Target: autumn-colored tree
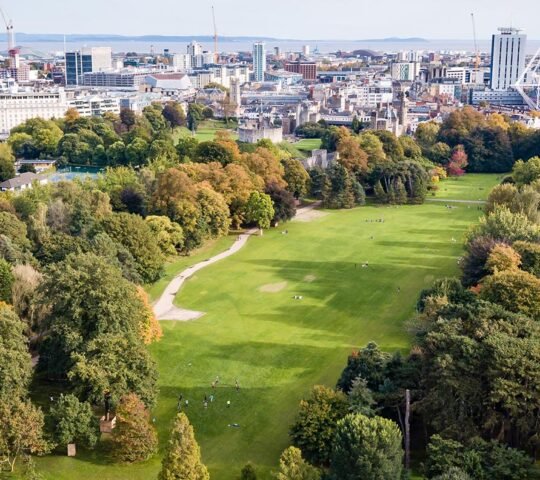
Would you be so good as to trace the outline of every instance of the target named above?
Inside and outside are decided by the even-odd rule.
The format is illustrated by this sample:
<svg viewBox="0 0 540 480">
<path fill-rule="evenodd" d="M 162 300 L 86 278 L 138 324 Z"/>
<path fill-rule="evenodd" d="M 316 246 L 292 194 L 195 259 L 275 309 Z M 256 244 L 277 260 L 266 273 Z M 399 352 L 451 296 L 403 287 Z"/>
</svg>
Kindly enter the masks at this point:
<svg viewBox="0 0 540 480">
<path fill-rule="evenodd" d="M 468 157 L 462 145 L 457 145 L 453 150 L 451 158 L 449 163 L 446 168 L 449 176 L 461 176 L 465 174 L 465 169 L 468 164 Z"/>
<path fill-rule="evenodd" d="M 287 184 L 287 190 L 294 195 L 295 198 L 298 199 L 306 195 L 308 191 L 310 179 L 309 175 L 300 161 L 292 158 L 281 160 L 284 167 L 284 179 Z"/>
<path fill-rule="evenodd" d="M 284 178 L 284 169 L 278 158 L 268 149 L 259 147 L 254 153 L 246 153 L 241 156 L 240 163 L 246 166 L 250 171 L 263 178 L 266 186 L 273 184 L 285 189 L 287 186 Z"/>
<path fill-rule="evenodd" d="M 490 272 L 495 273 L 510 270 L 514 270 L 518 269 L 521 263 L 521 256 L 511 247 L 504 244 L 497 244 L 491 251 L 491 252 L 486 263 L 486 267 Z"/>
<path fill-rule="evenodd" d="M 43 454 L 47 452 L 50 447 L 43 437 L 44 416 L 40 409 L 36 407 L 28 400 L 22 400 L 17 397 L 6 397 L 0 403 L 0 463 L 6 463 L 12 473 L 15 470 L 16 462 L 21 455 L 28 454 Z"/>
<path fill-rule="evenodd" d="M 215 138 L 215 142 L 222 146 L 229 151 L 233 162 L 237 162 L 241 154 L 238 145 L 227 130 L 217 130 Z"/>
<path fill-rule="evenodd" d="M 485 278 L 481 290 L 481 297 L 486 300 L 500 305 L 511 312 L 522 313 L 536 320 L 540 320 L 540 279 L 527 272 L 516 269 L 513 270 L 499 271 Z"/>
<path fill-rule="evenodd" d="M 142 339 L 145 344 L 150 344 L 159 340 L 163 335 L 162 329 L 152 309 L 147 293 L 141 286 L 137 286 L 137 293 L 144 307 L 140 317 L 141 321 L 140 330 Z"/>
<path fill-rule="evenodd" d="M 366 173 L 368 166 L 368 155 L 361 147 L 356 137 L 349 136 L 341 139 L 337 146 L 337 150 L 339 154 L 339 163 L 346 168 L 348 172 L 358 176 Z"/>
<path fill-rule="evenodd" d="M 144 461 L 151 457 L 157 450 L 158 443 L 156 430 L 151 421 L 150 414 L 144 404 L 136 394 L 131 393 L 122 397 L 116 411 L 116 427 L 112 433 L 112 440 L 114 451 L 114 456 L 120 461 L 129 463 Z"/>
<path fill-rule="evenodd" d="M 162 461 L 162 467 L 157 480 L 209 480 L 209 475 L 207 469 L 201 460 L 200 448 L 196 441 L 193 429 L 187 417 L 184 413 L 179 413 L 175 418 L 166 451 Z"/>
</svg>

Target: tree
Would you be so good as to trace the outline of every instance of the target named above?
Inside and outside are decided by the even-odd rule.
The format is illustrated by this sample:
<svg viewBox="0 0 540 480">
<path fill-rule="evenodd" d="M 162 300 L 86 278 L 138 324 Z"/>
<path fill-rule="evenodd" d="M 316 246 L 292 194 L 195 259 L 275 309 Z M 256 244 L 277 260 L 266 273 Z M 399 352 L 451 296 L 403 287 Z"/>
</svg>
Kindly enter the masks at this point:
<svg viewBox="0 0 540 480">
<path fill-rule="evenodd" d="M 319 466 L 327 466 L 330 460 L 331 446 L 336 430 L 338 421 L 347 414 L 348 405 L 346 396 L 341 392 L 318 385 L 313 388 L 309 398 L 300 402 L 299 412 L 289 432 L 293 445 L 301 449 L 304 456 L 312 463 Z"/>
<path fill-rule="evenodd" d="M 373 397 L 373 392 L 368 388 L 367 381 L 361 377 L 357 377 L 352 383 L 352 387 L 348 395 L 349 407 L 349 411 L 352 413 L 358 413 L 370 417 L 374 415 L 374 406 L 376 403 Z"/>
<path fill-rule="evenodd" d="M 390 356 L 381 350 L 375 342 L 369 342 L 366 347 L 358 351 L 354 351 L 348 358 L 347 364 L 340 377 L 337 383 L 337 388 L 348 394 L 354 386 L 354 382 L 360 378 L 364 379 L 368 388 L 374 391 L 378 390 L 383 381 L 383 374 L 386 363 L 390 360 Z"/>
<path fill-rule="evenodd" d="M 323 190 L 323 205 L 327 208 L 353 208 L 357 202 L 357 197 L 356 195 L 358 182 L 350 175 L 346 168 L 339 164 L 335 164 L 327 170 L 327 181 Z"/>
<path fill-rule="evenodd" d="M 522 313 L 536 320 L 540 320 L 540 279 L 529 273 L 516 269 L 501 271 L 495 270 L 494 274 L 485 278 L 482 284 L 481 297 L 487 300 L 500 305 L 512 312 L 518 313 Z M 493 251 L 489 258 L 492 259 Z"/>
<path fill-rule="evenodd" d="M 145 307 L 142 313 L 144 316 L 143 321 L 140 325 L 140 336 L 144 344 L 150 344 L 159 340 L 163 335 L 161 327 L 152 308 L 147 294 L 143 287 L 139 286 L 138 285 L 137 290 L 138 295 Z"/>
<path fill-rule="evenodd" d="M 523 242 L 518 241 L 513 243 L 513 248 L 517 251 L 521 258 L 521 268 L 526 271 L 536 276 L 536 277 L 540 277 L 540 245 L 535 243 Z"/>
<path fill-rule="evenodd" d="M 3 182 L 7 180 L 15 177 L 15 164 L 14 166 L 15 159 L 10 146 L 4 143 L 0 145 L 0 182 Z"/>
<path fill-rule="evenodd" d="M 136 137 L 133 141 L 128 144 L 125 150 L 125 158 L 128 164 L 135 166 L 139 166 L 143 165 L 147 163 L 147 157 L 149 146 L 148 142 L 142 138 Z"/>
<path fill-rule="evenodd" d="M 85 402 L 81 402 L 73 395 L 69 394 L 65 395 L 61 394 L 57 400 L 52 406 L 47 419 L 48 427 L 50 433 L 55 443 L 64 446 L 73 443 L 79 444 L 87 448 L 93 448 L 99 440 L 100 436 L 99 420 L 95 416 L 89 403 Z"/>
<path fill-rule="evenodd" d="M 531 158 L 526 162 L 522 160 L 518 160 L 514 165 L 512 169 L 512 178 L 517 185 L 527 185 L 532 183 L 536 180 L 540 178 L 540 156 L 536 156 Z"/>
<path fill-rule="evenodd" d="M 242 469 L 241 471 L 240 480 L 257 480 L 257 477 L 256 472 L 252 464 L 251 463 L 247 463 Z"/>
<path fill-rule="evenodd" d="M 169 164 L 176 164 L 178 161 L 178 154 L 176 149 L 174 145 L 171 140 L 156 139 L 149 146 L 147 155 L 149 161 L 158 161 Z"/>
<path fill-rule="evenodd" d="M 380 417 L 369 418 L 358 414 L 350 414 L 338 422 L 331 458 L 331 476 L 337 480 L 363 480 L 369 478 L 385 480 L 394 480 L 400 478 L 402 471 L 403 452 L 402 447 L 402 436 L 399 428 L 393 421 Z"/>
<path fill-rule="evenodd" d="M 138 272 L 145 283 L 150 283 L 156 281 L 161 274 L 164 262 L 164 257 L 156 243 L 154 235 L 150 227 L 140 216 L 126 213 L 115 213 L 105 218 L 101 223 L 104 230 L 111 238 L 125 247 L 132 255 L 138 265 Z"/>
<path fill-rule="evenodd" d="M 464 285 L 468 287 L 477 285 L 481 279 L 488 275 L 490 273 L 486 267 L 487 261 L 491 252 L 498 242 L 489 236 L 479 236 L 470 241 L 466 246 L 466 253 L 460 263 L 460 267 L 462 271 L 462 281 Z"/>
<path fill-rule="evenodd" d="M 194 133 L 198 128 L 199 123 L 205 119 L 204 110 L 204 105 L 197 103 L 190 103 L 188 107 L 187 121 L 187 125 L 189 129 Z"/>
<path fill-rule="evenodd" d="M 0 463 L 7 463 L 11 472 L 15 470 L 16 461 L 21 455 L 28 454 L 45 454 L 48 450 L 48 445 L 43 436 L 43 432 L 44 418 L 41 410 L 34 406 L 30 401 L 11 396 L 0 402 Z"/>
<path fill-rule="evenodd" d="M 320 471 L 311 465 L 302 458 L 302 453 L 298 448 L 292 447 L 288 447 L 282 454 L 280 458 L 280 469 L 276 477 L 279 480 L 318 480 L 322 477 Z"/>
<path fill-rule="evenodd" d="M 43 275 L 28 264 L 17 264 L 13 269 L 14 281 L 12 287 L 12 296 L 13 308 L 22 321 L 26 324 L 27 330 L 34 332 L 38 330 L 46 313 L 41 309 L 37 300 L 37 291 L 39 286 L 43 280 Z"/>
<path fill-rule="evenodd" d="M 0 404 L 10 398 L 21 398 L 25 396 L 32 376 L 32 366 L 26 338 L 24 334 L 25 326 L 11 308 L 0 302 Z"/>
<path fill-rule="evenodd" d="M 470 476 L 461 469 L 457 467 L 451 467 L 439 476 L 433 477 L 433 480 L 473 480 Z"/>
<path fill-rule="evenodd" d="M 365 131 L 360 134 L 359 139 L 359 144 L 361 148 L 368 156 L 368 165 L 370 169 L 377 165 L 384 163 L 387 159 L 386 154 L 384 150 L 382 141 L 371 131 Z"/>
<path fill-rule="evenodd" d="M 197 148 L 199 143 L 197 139 L 193 137 L 186 136 L 179 139 L 176 148 L 177 152 L 179 156 L 180 162 L 184 162 L 188 159 L 195 159 Z"/>
<path fill-rule="evenodd" d="M 170 437 L 162 463 L 162 467 L 157 480 L 209 480 L 209 475 L 207 470 L 201 460 L 200 449 L 195 439 L 193 428 L 189 422 L 187 416 L 183 413 L 179 413 L 175 417 Z"/>
<path fill-rule="evenodd" d="M 444 166 L 448 164 L 451 158 L 452 152 L 451 147 L 445 143 L 441 142 L 438 142 L 432 146 L 427 153 L 428 158 L 433 161 L 433 162 Z"/>
<path fill-rule="evenodd" d="M 11 265 L 7 261 L 0 257 L 0 302 L 12 303 L 12 289 L 14 278 Z"/>
<path fill-rule="evenodd" d="M 136 394 L 131 393 L 122 397 L 116 410 L 116 427 L 112 432 L 113 455 L 120 461 L 132 463 L 144 461 L 148 459 L 157 451 L 158 443 L 157 432 L 151 421 L 150 414 L 144 404 Z"/>
<path fill-rule="evenodd" d="M 462 145 L 457 145 L 454 149 L 448 165 L 447 166 L 447 171 L 449 176 L 461 176 L 465 174 L 465 169 L 468 164 L 468 157 Z"/>
<path fill-rule="evenodd" d="M 182 107 L 178 102 L 168 102 L 164 107 L 162 113 L 164 117 L 168 122 L 171 128 L 180 127 L 186 125 L 186 116 Z"/>
<path fill-rule="evenodd" d="M 486 263 L 486 267 L 490 272 L 495 273 L 510 270 L 517 270 L 521 263 L 521 257 L 512 247 L 502 244 L 497 244 L 491 251 Z"/>
<path fill-rule="evenodd" d="M 43 329 L 47 334 L 45 342 L 40 346 L 40 367 L 46 369 L 53 378 L 64 377 L 73 364 L 72 354 L 84 351 L 92 340 L 117 334 L 130 339 L 139 338 L 140 326 L 146 322 L 145 306 L 138 295 L 136 287 L 122 277 L 122 273 L 106 259 L 90 253 L 86 254 L 70 255 L 64 260 L 49 267 L 45 281 L 41 285 L 39 291 L 40 303 L 48 308 L 48 314 L 43 323 Z"/>
<path fill-rule="evenodd" d="M 145 220 L 154 234 L 157 243 L 161 251 L 165 255 L 175 255 L 182 249 L 184 237 L 182 229 L 179 224 L 172 222 L 167 216 L 148 216 Z"/>
<path fill-rule="evenodd" d="M 336 151 L 340 142 L 345 138 L 351 136 L 351 132 L 347 128 L 343 127 L 338 127 L 332 126 L 324 131 L 322 137 L 321 148 L 332 152 Z"/>
<path fill-rule="evenodd" d="M 284 222 L 292 219 L 296 214 L 296 201 L 292 194 L 288 191 L 272 185 L 265 191 L 271 198 L 274 208 L 274 215 L 272 221 L 273 225 L 277 222 Z"/>
<path fill-rule="evenodd" d="M 287 190 L 293 194 L 296 199 L 303 197 L 307 194 L 310 180 L 309 175 L 300 161 L 296 159 L 286 159 L 282 161 L 284 169 L 284 179 L 287 184 Z"/>
<path fill-rule="evenodd" d="M 136 116 L 134 112 L 130 109 L 128 108 L 122 108 L 120 112 L 120 120 L 122 124 L 126 127 L 128 131 L 135 125 L 136 121 Z"/>
<path fill-rule="evenodd" d="M 198 144 L 194 154 L 194 161 L 202 163 L 208 163 L 217 162 L 224 166 L 230 163 L 232 163 L 233 159 L 231 152 L 226 147 L 215 141 L 206 141 Z"/>
<path fill-rule="evenodd" d="M 368 155 L 361 148 L 357 138 L 351 136 L 341 139 L 337 146 L 337 150 L 339 154 L 338 162 L 349 171 L 348 172 L 359 177 L 366 173 L 368 166 Z"/>
<path fill-rule="evenodd" d="M 261 229 L 269 228 L 275 212 L 272 201 L 269 195 L 258 192 L 252 192 L 245 207 L 245 218 L 248 223 L 254 223 Z"/>
<path fill-rule="evenodd" d="M 263 179 L 266 186 L 274 184 L 284 188 L 288 187 L 284 179 L 284 167 L 274 153 L 270 149 L 259 147 L 252 153 L 247 153 L 242 155 L 239 162 L 250 171 Z"/>
</svg>

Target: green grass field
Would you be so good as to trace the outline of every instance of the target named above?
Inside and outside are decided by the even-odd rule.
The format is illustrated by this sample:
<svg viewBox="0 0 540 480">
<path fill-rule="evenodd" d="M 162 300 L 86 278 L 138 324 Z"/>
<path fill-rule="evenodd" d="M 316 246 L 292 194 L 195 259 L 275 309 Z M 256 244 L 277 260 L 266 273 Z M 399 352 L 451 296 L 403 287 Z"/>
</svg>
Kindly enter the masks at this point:
<svg viewBox="0 0 540 480">
<path fill-rule="evenodd" d="M 214 140 L 217 131 L 222 130 L 227 130 L 233 139 L 237 139 L 236 127 L 236 123 L 230 123 L 227 125 L 224 121 L 216 120 L 206 120 L 200 124 L 196 132 L 195 137 L 199 142 Z M 191 136 L 191 131 L 184 127 L 176 129 L 173 133 L 173 139 L 176 143 L 178 139 L 184 136 Z"/>
<path fill-rule="evenodd" d="M 439 184 L 439 189 L 434 197 L 444 199 L 456 199 L 477 201 L 486 199 L 491 189 L 505 177 L 504 173 L 499 175 L 488 174 L 471 174 L 461 177 L 453 177 L 445 180 Z"/>
<path fill-rule="evenodd" d="M 274 229 L 254 238 L 238 253 L 196 274 L 180 293 L 176 303 L 184 307 L 207 312 L 201 319 L 189 323 L 163 322 L 164 336 L 161 342 L 150 347 L 160 369 L 160 399 L 154 414 L 162 448 L 166 440 L 179 393 L 191 401 L 187 414 L 194 426 L 204 459 L 214 480 L 236 480 L 243 465 L 249 461 L 255 463 L 260 479 L 269 480 L 282 450 L 289 444 L 287 431 L 296 413 L 299 400 L 318 382 L 333 387 L 351 349 L 375 340 L 387 351 L 407 351 L 410 340 L 403 323 L 412 316 L 418 293 L 435 279 L 458 273 L 456 258 L 463 252 L 459 240 L 482 213 L 465 205 L 449 210 L 441 203 L 432 202 L 419 206 L 385 207 L 369 206 L 346 211 L 327 212 L 310 222 L 287 223 L 288 235 Z M 38 460 L 38 467 L 46 479 L 139 480 L 155 478 L 159 467 L 159 458 L 134 466 L 110 465 L 103 453 L 106 443 L 99 452 L 81 453 L 78 457 L 50 456 Z M 461 195 L 496 183 L 495 176 L 471 176 L 466 179 L 467 189 L 454 187 L 454 180 L 447 182 L 449 195 Z M 217 376 L 221 377 L 215 400 L 206 411 L 203 407 L 203 397 L 212 393 L 210 384 Z M 197 255 L 202 258 L 227 245 L 226 240 Z M 234 386 L 237 378 L 242 389 L 236 393 Z M 169 269 L 185 267 L 184 260 Z M 294 295 L 302 295 L 304 300 L 293 300 Z M 232 400 L 231 408 L 226 407 L 226 400 Z M 366 260 L 370 267 L 360 268 Z M 384 218 L 384 223 L 370 221 Z M 240 428 L 228 427 L 237 422 Z"/>
<path fill-rule="evenodd" d="M 293 144 L 296 148 L 307 156 L 311 155 L 312 150 L 319 149 L 321 146 L 321 139 L 303 139 Z"/>
</svg>

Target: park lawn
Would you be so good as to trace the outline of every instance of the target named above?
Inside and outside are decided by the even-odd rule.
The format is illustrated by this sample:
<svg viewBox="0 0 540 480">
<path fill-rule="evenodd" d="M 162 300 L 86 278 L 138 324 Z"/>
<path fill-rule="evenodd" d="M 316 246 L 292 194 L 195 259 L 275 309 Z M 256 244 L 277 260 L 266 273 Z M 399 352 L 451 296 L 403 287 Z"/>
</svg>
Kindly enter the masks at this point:
<svg viewBox="0 0 540 480">
<path fill-rule="evenodd" d="M 164 338 L 150 348 L 160 370 L 160 398 L 154 413 L 162 450 L 165 444 L 179 393 L 191 401 L 187 411 L 212 477 L 217 480 L 236 480 L 243 465 L 253 461 L 261 480 L 269 480 L 282 450 L 289 444 L 288 429 L 297 411 L 299 399 L 308 395 L 313 384 L 334 386 L 351 350 L 374 340 L 389 352 L 408 350 L 410 338 L 404 327 L 406 320 L 412 316 L 420 290 L 429 286 L 437 278 L 458 273 L 456 260 L 462 253 L 461 238 L 471 224 L 477 221 L 480 211 L 463 206 L 448 210 L 443 204 L 434 202 L 419 206 L 386 207 L 368 206 L 345 211 L 328 212 L 308 223 L 294 221 L 287 225 L 288 235 L 274 229 L 249 240 L 248 245 L 238 253 L 199 272 L 188 281 L 176 301 L 183 307 L 208 313 L 195 322 L 162 322 Z M 82 452 L 77 458 L 50 456 L 38 460 L 38 467 L 46 479 L 141 480 L 155 477 L 159 468 L 159 457 L 139 465 L 125 466 L 110 464 L 100 455 Z M 215 401 L 205 411 L 202 398 L 212 393 L 210 384 L 219 375 L 220 379 Z M 234 390 L 235 379 L 241 383 L 240 393 Z M 304 300 L 293 300 L 294 295 L 302 295 Z M 368 268 L 360 268 L 364 261 L 370 262 Z"/>
<path fill-rule="evenodd" d="M 459 177 L 452 177 L 442 181 L 438 184 L 439 188 L 434 197 L 442 199 L 455 199 L 477 201 L 482 200 L 486 200 L 489 193 L 494 186 L 500 183 L 507 174 L 476 174 L 472 173 Z"/>
<path fill-rule="evenodd" d="M 227 124 L 223 121 L 219 120 L 207 120 L 202 122 L 201 122 L 195 134 L 195 138 L 200 142 L 214 140 L 217 131 L 222 130 L 227 130 L 230 134 L 232 138 L 236 140 L 238 137 L 236 130 L 237 124 L 233 122 Z M 173 138 L 174 143 L 177 143 L 180 137 L 191 136 L 191 131 L 184 127 L 174 129 Z"/>
<path fill-rule="evenodd" d="M 188 256 L 179 256 L 168 262 L 165 266 L 165 272 L 162 278 L 154 284 L 146 285 L 145 289 L 151 301 L 157 300 L 171 280 L 180 272 L 194 264 L 216 255 L 228 249 L 233 244 L 237 237 L 238 232 L 231 232 L 230 235 L 207 241 L 203 246 L 193 252 Z"/>
<path fill-rule="evenodd" d="M 296 148 L 307 156 L 311 156 L 311 151 L 321 148 L 321 139 L 303 139 L 293 144 Z"/>
</svg>

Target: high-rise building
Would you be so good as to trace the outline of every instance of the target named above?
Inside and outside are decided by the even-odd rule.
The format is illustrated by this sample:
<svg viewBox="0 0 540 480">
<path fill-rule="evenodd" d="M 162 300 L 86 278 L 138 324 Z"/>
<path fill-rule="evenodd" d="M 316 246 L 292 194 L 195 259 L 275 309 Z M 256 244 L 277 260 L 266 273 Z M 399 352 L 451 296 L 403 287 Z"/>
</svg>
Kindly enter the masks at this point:
<svg viewBox="0 0 540 480">
<path fill-rule="evenodd" d="M 195 41 L 193 41 L 187 45 L 187 54 L 193 56 L 200 55 L 203 53 L 203 49 L 202 45 Z"/>
<path fill-rule="evenodd" d="M 256 42 L 253 46 L 253 59 L 254 79 L 256 82 L 260 82 L 264 81 L 264 76 L 266 69 L 266 53 L 265 44 L 262 42 Z"/>
<path fill-rule="evenodd" d="M 66 85 L 76 85 L 81 84 L 85 73 L 100 72 L 106 71 L 112 69 L 112 49 L 109 47 L 93 47 L 91 48 L 84 48 L 79 51 L 67 52 L 65 57 L 66 63 Z"/>
<path fill-rule="evenodd" d="M 302 49 L 302 52 L 305 57 L 306 57 L 310 55 L 310 46 L 308 45 L 304 45 Z"/>
<path fill-rule="evenodd" d="M 493 90 L 505 90 L 515 85 L 520 76 L 525 68 L 526 42 L 526 35 L 520 33 L 519 29 L 503 27 L 498 29 L 500 33 L 492 35 L 490 88 Z"/>
</svg>

